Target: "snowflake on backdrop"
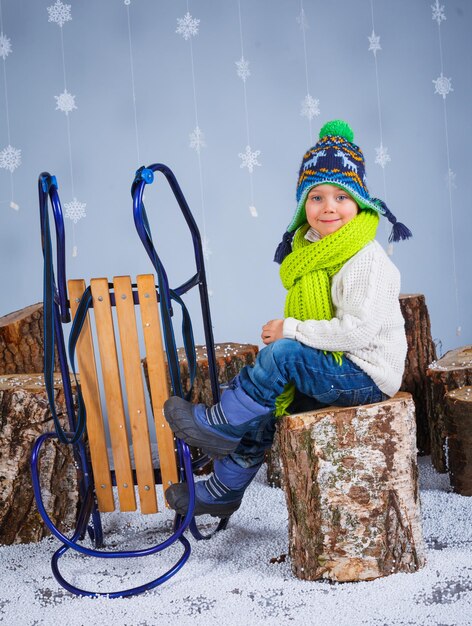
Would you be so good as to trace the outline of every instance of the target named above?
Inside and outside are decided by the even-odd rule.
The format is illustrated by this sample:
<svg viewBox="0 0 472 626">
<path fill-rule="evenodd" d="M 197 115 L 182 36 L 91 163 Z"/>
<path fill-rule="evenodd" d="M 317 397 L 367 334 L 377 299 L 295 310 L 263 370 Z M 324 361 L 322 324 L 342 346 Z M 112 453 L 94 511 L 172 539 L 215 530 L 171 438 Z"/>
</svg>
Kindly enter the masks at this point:
<svg viewBox="0 0 472 626">
<path fill-rule="evenodd" d="M 446 17 L 444 11 L 444 4 L 443 6 L 439 5 L 439 0 L 436 0 L 435 4 L 431 5 L 432 13 L 432 19 L 436 21 L 437 21 L 438 25 L 440 25 L 442 20 L 446 20 Z"/>
<path fill-rule="evenodd" d="M 374 30 L 372 30 L 372 33 L 370 37 L 368 37 L 369 43 L 370 44 L 368 50 L 373 52 L 374 56 L 376 56 L 376 52 L 382 49 L 380 45 L 380 37 L 375 34 Z"/>
<path fill-rule="evenodd" d="M 75 104 L 75 96 L 71 94 L 65 89 L 59 96 L 54 96 L 57 104 L 56 109 L 61 111 L 68 115 L 68 113 L 77 108 Z"/>
<path fill-rule="evenodd" d="M 447 78 L 443 76 L 441 71 L 441 75 L 436 79 L 432 81 L 435 86 L 435 93 L 440 95 L 445 99 L 449 92 L 454 91 L 451 84 L 451 78 Z"/>
<path fill-rule="evenodd" d="M 21 165 L 21 150 L 13 147 L 9 143 L 0 153 L 0 168 L 7 169 L 12 173 L 15 169 Z"/>
<path fill-rule="evenodd" d="M 235 63 L 237 67 L 237 75 L 241 78 L 243 82 L 246 82 L 246 80 L 251 74 L 251 73 L 249 69 L 249 62 L 242 56 L 240 60 L 235 62 Z"/>
<path fill-rule="evenodd" d="M 47 8 L 49 15 L 48 21 L 51 22 L 56 23 L 62 28 L 65 22 L 72 20 L 71 13 L 71 5 L 63 4 L 60 0 L 56 0 L 55 4 Z"/>
<path fill-rule="evenodd" d="M 312 120 L 314 116 L 316 116 L 320 114 L 319 104 L 319 100 L 314 98 L 308 93 L 302 102 L 302 106 L 300 114 L 301 115 L 308 118 L 308 120 Z"/>
<path fill-rule="evenodd" d="M 205 234 L 203 238 L 202 245 L 202 250 L 205 261 L 209 261 L 209 259 L 212 254 L 212 252 L 209 246 L 209 241 Z"/>
<path fill-rule="evenodd" d="M 75 225 L 78 221 L 86 216 L 85 207 L 86 209 L 86 203 L 79 202 L 75 196 L 72 201 L 64 204 L 65 209 L 65 216 L 73 221 Z"/>
<path fill-rule="evenodd" d="M 456 183 L 456 173 L 452 170 L 449 168 L 448 172 L 445 177 L 446 186 L 452 188 L 450 189 L 455 189 L 457 188 Z"/>
<path fill-rule="evenodd" d="M 131 0 L 124 0 L 124 4 L 126 5 L 130 5 L 131 4 Z"/>
<path fill-rule="evenodd" d="M 0 35 L 0 56 L 5 60 L 8 55 L 12 52 L 11 42 L 10 39 L 5 36 L 2 31 Z"/>
<path fill-rule="evenodd" d="M 296 18 L 298 23 L 301 30 L 304 31 L 308 30 L 309 26 L 307 21 L 306 19 L 306 15 L 304 9 L 302 8 L 298 17 Z"/>
<path fill-rule="evenodd" d="M 175 32 L 178 34 L 182 35 L 185 40 L 189 40 L 191 36 L 196 36 L 198 33 L 198 26 L 201 20 L 193 18 L 188 11 L 183 18 L 177 18 L 178 26 Z"/>
<path fill-rule="evenodd" d="M 254 166 L 261 166 L 257 159 L 261 152 L 258 150 L 253 152 L 250 147 L 251 146 L 247 145 L 244 153 L 239 153 L 239 157 L 242 161 L 240 167 L 242 168 L 247 167 L 250 174 L 254 171 Z"/>
<path fill-rule="evenodd" d="M 199 155 L 201 148 L 206 147 L 206 145 L 204 138 L 204 135 L 200 128 L 197 126 L 192 133 L 189 134 L 190 142 L 189 147 L 195 150 Z"/>
<path fill-rule="evenodd" d="M 391 159 L 388 153 L 388 149 L 382 144 L 377 148 L 376 149 L 376 154 L 375 163 L 379 165 L 384 169 L 386 164 L 391 161 Z"/>
<path fill-rule="evenodd" d="M 248 207 L 250 208 L 249 209 L 251 216 L 255 218 L 258 217 L 258 213 L 256 207 L 252 205 Z"/>
</svg>

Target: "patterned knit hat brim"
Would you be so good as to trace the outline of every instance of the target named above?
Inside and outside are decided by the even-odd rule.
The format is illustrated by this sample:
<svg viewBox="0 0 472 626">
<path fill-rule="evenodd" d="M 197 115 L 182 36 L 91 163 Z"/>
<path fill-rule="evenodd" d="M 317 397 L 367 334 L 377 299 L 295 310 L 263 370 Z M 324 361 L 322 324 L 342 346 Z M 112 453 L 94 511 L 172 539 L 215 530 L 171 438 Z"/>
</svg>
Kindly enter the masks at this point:
<svg viewBox="0 0 472 626">
<path fill-rule="evenodd" d="M 287 232 L 294 232 L 307 221 L 305 207 L 306 200 L 309 193 L 316 186 L 324 184 L 329 184 L 344 189 L 354 200 L 358 205 L 360 209 L 370 209 L 384 215 L 385 213 L 378 200 L 363 196 L 351 186 L 346 185 L 336 179 L 336 175 L 332 176 L 328 176 L 324 177 L 320 177 L 318 181 L 305 188 L 301 197 L 298 203 L 296 211 L 292 221 L 287 228 Z"/>
</svg>

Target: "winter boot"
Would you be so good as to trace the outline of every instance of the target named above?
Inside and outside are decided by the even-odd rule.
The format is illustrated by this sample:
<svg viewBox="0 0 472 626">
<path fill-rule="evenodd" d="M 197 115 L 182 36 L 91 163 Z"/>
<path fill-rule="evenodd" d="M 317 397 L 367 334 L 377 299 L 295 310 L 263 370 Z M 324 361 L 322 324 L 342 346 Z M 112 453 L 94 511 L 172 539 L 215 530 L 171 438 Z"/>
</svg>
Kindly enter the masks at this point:
<svg viewBox="0 0 472 626">
<path fill-rule="evenodd" d="M 246 489 L 256 474 L 261 464 L 247 468 L 239 465 L 228 455 L 223 459 L 214 461 L 214 472 L 209 479 L 195 483 L 195 501 L 194 516 L 205 514 L 220 517 L 228 517 L 240 507 L 244 493 Z M 166 490 L 165 494 L 170 507 L 180 514 L 185 515 L 188 509 L 189 499 L 188 487 L 186 483 L 178 483 L 171 486 Z"/>
<path fill-rule="evenodd" d="M 270 409 L 259 404 L 246 394 L 240 385 L 239 377 L 236 377 L 222 395 L 221 401 L 208 409 L 202 404 L 195 405 L 176 396 L 169 398 L 164 405 L 164 414 L 171 428 L 177 437 L 184 440 L 189 445 L 201 448 L 204 453 L 214 458 L 222 458 L 234 451 L 238 445 L 243 435 L 248 431 L 259 428 L 262 419 L 271 415 Z"/>
</svg>

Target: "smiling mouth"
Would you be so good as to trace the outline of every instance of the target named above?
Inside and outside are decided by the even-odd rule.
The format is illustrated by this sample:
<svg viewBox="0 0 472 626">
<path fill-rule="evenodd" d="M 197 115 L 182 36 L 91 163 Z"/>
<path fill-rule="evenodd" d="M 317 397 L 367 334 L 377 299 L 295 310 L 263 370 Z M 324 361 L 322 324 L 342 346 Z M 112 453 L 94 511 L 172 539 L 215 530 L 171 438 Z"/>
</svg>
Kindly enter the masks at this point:
<svg viewBox="0 0 472 626">
<path fill-rule="evenodd" d="M 339 217 L 338 219 L 328 220 L 319 220 L 320 222 L 325 223 L 333 223 L 341 220 L 340 219 Z"/>
</svg>

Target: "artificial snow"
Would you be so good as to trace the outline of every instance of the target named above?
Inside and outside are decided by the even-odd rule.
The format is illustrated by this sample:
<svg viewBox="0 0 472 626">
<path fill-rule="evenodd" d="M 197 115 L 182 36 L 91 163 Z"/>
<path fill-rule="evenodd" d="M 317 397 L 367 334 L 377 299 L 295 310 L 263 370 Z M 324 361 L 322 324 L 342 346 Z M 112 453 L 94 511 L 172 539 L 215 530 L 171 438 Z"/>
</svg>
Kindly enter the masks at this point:
<svg viewBox="0 0 472 626">
<path fill-rule="evenodd" d="M 283 491 L 266 485 L 264 467 L 249 489 L 242 506 L 232 517 L 228 528 L 208 541 L 197 542 L 191 538 L 192 554 L 180 572 L 164 585 L 142 595 L 126 599 L 74 597 L 57 584 L 52 575 L 48 561 L 59 543 L 51 537 L 37 544 L 0 547 L 2 582 L 0 589 L 0 621 L 11 626 L 38 626 L 64 623 L 68 626 L 81 626 L 96 623 L 117 626 L 138 626 L 202 624 L 209 625 L 320 624 L 324 626 L 389 625 L 463 626 L 472 624 L 472 499 L 451 493 L 447 475 L 439 475 L 431 467 L 430 458 L 420 458 L 420 477 L 424 535 L 428 549 L 426 566 L 414 574 L 397 574 L 367 582 L 351 583 L 309 582 L 296 579 L 291 571 L 288 550 L 287 514 Z M 179 544 L 162 554 L 139 559 L 118 560 L 92 559 L 70 552 L 60 562 L 63 574 L 75 584 L 89 590 L 113 591 L 144 583 L 166 570 L 183 553 Z M 103 517 L 107 549 L 141 548 L 166 539 L 172 524 L 172 512 L 166 511 L 156 515 L 106 513 Z M 213 523 L 212 517 L 199 517 L 202 532 L 208 532 Z"/>
</svg>

